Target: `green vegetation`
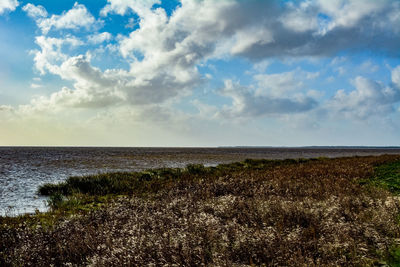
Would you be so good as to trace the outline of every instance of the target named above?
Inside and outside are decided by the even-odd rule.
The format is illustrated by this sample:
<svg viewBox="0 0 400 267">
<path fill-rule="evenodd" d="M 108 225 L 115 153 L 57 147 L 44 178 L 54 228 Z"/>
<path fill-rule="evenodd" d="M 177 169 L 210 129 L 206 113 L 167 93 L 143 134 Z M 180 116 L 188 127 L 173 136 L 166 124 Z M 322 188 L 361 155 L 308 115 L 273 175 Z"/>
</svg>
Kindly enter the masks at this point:
<svg viewBox="0 0 400 267">
<path fill-rule="evenodd" d="M 400 174 L 400 155 L 386 155 L 377 157 L 328 158 L 288 160 L 251 160 L 209 167 L 197 164 L 189 165 L 185 169 L 166 168 L 130 173 L 111 173 L 69 178 L 64 183 L 43 185 L 39 190 L 41 194 L 50 196 L 48 202 L 51 208 L 49 212 L 15 217 L 0 217 L 0 265 L 82 265 L 91 264 L 99 266 L 110 265 L 215 265 L 219 266 L 282 265 L 308 266 L 313 265 L 339 265 L 372 266 L 385 262 L 392 266 L 400 266 L 400 245 L 395 242 L 400 236 L 400 202 L 392 193 L 398 194 Z"/>
<path fill-rule="evenodd" d="M 76 194 L 103 195 L 115 194 L 120 195 L 138 195 L 151 193 L 155 193 L 160 190 L 173 185 L 173 182 L 184 179 L 197 180 L 200 178 L 204 180 L 204 174 L 208 178 L 225 175 L 231 172 L 250 169 L 254 170 L 258 170 L 280 166 L 303 163 L 316 160 L 314 159 L 297 159 L 275 160 L 260 160 L 246 159 L 246 161 L 227 164 L 222 164 L 215 167 L 206 167 L 201 164 L 188 164 L 185 169 L 173 168 L 169 168 L 153 169 L 141 172 L 121 172 L 92 175 L 80 177 L 70 177 L 65 182 L 57 184 L 44 184 L 38 189 L 39 194 L 48 196 L 55 195 L 59 197 L 61 195 L 67 196 Z"/>
<path fill-rule="evenodd" d="M 400 195 L 400 161 L 394 161 L 396 162 L 392 162 L 378 166 L 377 166 L 375 170 L 375 174 L 372 180 L 373 185 L 382 187 L 397 195 Z"/>
<path fill-rule="evenodd" d="M 400 265 L 400 246 L 398 245 L 393 245 L 389 250 L 387 258 L 387 263 L 390 265 L 388 266 L 399 267 Z"/>
<path fill-rule="evenodd" d="M 394 161 L 390 162 L 376 166 L 375 168 L 374 175 L 370 179 L 364 180 L 364 183 L 371 185 L 375 187 L 380 187 L 385 189 L 396 195 L 400 195 L 400 161 Z M 387 263 L 391 266 L 400 266 L 400 244 L 395 244 L 390 248 L 386 257 Z M 397 223 L 400 224 L 400 213 L 397 218 Z"/>
</svg>

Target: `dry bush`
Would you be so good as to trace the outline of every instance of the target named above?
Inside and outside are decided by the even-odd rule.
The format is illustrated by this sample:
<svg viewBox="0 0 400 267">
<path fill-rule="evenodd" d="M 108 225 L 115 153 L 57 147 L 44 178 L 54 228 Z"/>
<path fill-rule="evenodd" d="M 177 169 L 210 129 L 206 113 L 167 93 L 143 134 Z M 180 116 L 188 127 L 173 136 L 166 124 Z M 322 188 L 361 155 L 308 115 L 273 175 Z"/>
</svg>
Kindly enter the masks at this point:
<svg viewBox="0 0 400 267">
<path fill-rule="evenodd" d="M 207 265 L 218 266 L 277 265 L 293 266 L 372 265 L 382 258 L 399 235 L 400 229 L 397 219 L 400 207 L 398 199 L 382 189 L 362 186 L 356 181 L 372 177 L 375 165 L 399 159 L 399 156 L 324 159 L 260 168 L 237 168 L 219 175 L 203 174 L 195 179 L 179 179 L 165 189 L 146 197 L 120 197 L 105 208 L 85 215 L 66 219 L 49 229 L 24 227 L 12 228 L 2 227 L 0 232 L 2 257 L 0 264 L 29 265 L 43 265 L 144 266 L 148 265 L 187 266 Z"/>
</svg>

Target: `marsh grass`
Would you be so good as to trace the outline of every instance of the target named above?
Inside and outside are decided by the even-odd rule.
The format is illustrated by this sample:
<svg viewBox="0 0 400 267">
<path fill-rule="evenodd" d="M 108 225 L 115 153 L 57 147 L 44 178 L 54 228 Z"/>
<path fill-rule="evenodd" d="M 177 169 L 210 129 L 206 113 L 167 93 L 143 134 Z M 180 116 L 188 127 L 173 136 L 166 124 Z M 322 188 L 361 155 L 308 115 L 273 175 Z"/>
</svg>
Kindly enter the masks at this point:
<svg viewBox="0 0 400 267">
<path fill-rule="evenodd" d="M 172 169 L 166 168 L 134 173 L 116 173 L 70 178 L 62 184 L 42 186 L 40 193 L 51 195 L 51 212 L 13 218 L 0 217 L 0 265 L 64 265 L 123 266 L 166 265 L 189 266 L 205 265 L 222 266 L 280 265 L 299 266 L 334 266 L 341 265 L 362 266 L 375 265 L 384 262 L 393 265 L 398 264 L 400 253 L 396 241 L 400 236 L 399 216 L 400 212 L 400 201 L 388 191 L 392 187 L 378 186 L 388 179 L 396 182 L 396 172 L 400 159 L 398 155 L 375 157 L 360 157 L 329 159 L 295 160 L 252 160 L 210 167 L 199 165 L 189 165 L 183 169 Z"/>
<path fill-rule="evenodd" d="M 155 193 L 168 187 L 173 185 L 175 181 L 188 179 L 192 181 L 197 181 L 201 175 L 201 179 L 210 179 L 224 175 L 233 172 L 242 170 L 258 170 L 287 165 L 304 163 L 317 160 L 315 159 L 297 159 L 275 160 L 262 160 L 246 159 L 246 161 L 219 165 L 216 167 L 206 167 L 201 164 L 188 164 L 185 169 L 173 168 L 163 168 L 147 170 L 142 172 L 122 172 L 98 174 L 79 177 L 79 176 L 70 177 L 64 182 L 57 184 L 45 184 L 39 187 L 38 192 L 39 194 L 48 196 L 61 194 L 65 196 L 77 194 L 101 195 L 116 194 L 122 194 L 126 195 Z"/>
<path fill-rule="evenodd" d="M 400 195 L 400 161 L 394 161 L 396 162 L 392 162 L 379 166 L 377 166 L 375 170 L 375 174 L 373 178 L 368 181 L 371 183 L 375 186 L 379 186 L 384 188 L 397 195 Z"/>
<path fill-rule="evenodd" d="M 396 267 L 400 266 L 400 245 L 393 245 L 389 250 L 387 257 L 387 262 L 389 265 L 390 266 L 396 266 Z"/>
</svg>

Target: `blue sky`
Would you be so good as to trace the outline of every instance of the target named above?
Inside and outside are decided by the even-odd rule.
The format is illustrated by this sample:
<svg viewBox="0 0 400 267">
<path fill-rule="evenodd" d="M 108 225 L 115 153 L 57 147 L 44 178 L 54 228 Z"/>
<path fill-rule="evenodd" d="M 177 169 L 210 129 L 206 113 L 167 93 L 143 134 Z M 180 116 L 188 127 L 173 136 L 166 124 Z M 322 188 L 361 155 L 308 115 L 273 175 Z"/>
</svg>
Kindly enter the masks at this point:
<svg viewBox="0 0 400 267">
<path fill-rule="evenodd" d="M 400 2 L 393 0 L 376 1 L 370 0 L 260 1 L 239 1 L 184 0 L 180 1 L 138 0 L 34 1 L 0 0 L 0 145 L 159 146 L 216 146 L 239 145 L 292 146 L 317 145 L 400 145 Z"/>
</svg>

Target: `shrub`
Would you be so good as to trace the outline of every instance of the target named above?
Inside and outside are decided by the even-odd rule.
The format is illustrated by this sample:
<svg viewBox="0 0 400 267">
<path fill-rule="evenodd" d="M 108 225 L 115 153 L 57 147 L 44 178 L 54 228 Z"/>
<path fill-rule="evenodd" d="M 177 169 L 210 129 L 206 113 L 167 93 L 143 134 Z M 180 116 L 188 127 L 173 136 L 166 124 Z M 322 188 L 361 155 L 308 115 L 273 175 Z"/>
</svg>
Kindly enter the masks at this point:
<svg viewBox="0 0 400 267">
<path fill-rule="evenodd" d="M 47 183 L 39 187 L 38 192 L 41 195 L 49 196 L 55 194 L 55 193 L 59 193 L 66 194 L 66 192 L 64 192 L 64 188 L 63 183 L 59 184 L 53 184 Z"/>
<path fill-rule="evenodd" d="M 200 164 L 188 164 L 186 167 L 186 169 L 189 174 L 193 174 L 197 175 L 198 174 L 202 174 L 206 173 L 206 167 L 205 169 L 204 165 Z"/>
<path fill-rule="evenodd" d="M 140 266 L 154 265 L 199 266 L 370 266 L 384 259 L 395 267 L 400 257 L 398 246 L 389 248 L 400 234 L 398 219 L 400 203 L 391 193 L 380 188 L 360 185 L 359 180 L 366 180 L 376 176 L 376 165 L 386 169 L 389 164 L 400 160 L 400 156 L 372 157 L 343 158 L 324 160 L 254 160 L 211 167 L 190 167 L 183 170 L 165 168 L 138 173 L 113 173 L 71 178 L 58 186 L 71 194 L 66 202 L 60 194 L 51 197 L 51 202 L 62 210 L 53 210 L 50 214 L 64 214 L 59 220 L 52 220 L 54 227 L 29 229 L 23 219 L 0 218 L 0 265 L 47 265 Z M 66 217 L 69 206 L 76 212 L 80 208 L 88 208 L 77 216 Z M 133 195 L 117 197 L 109 193 L 128 193 Z M 397 168 L 391 167 L 388 176 L 392 177 Z M 103 206 L 96 206 L 103 199 Z"/>
<path fill-rule="evenodd" d="M 48 206 L 52 209 L 56 209 L 60 207 L 61 207 L 62 204 L 64 200 L 64 196 L 62 194 L 57 192 L 57 193 L 52 194 L 47 201 Z"/>
</svg>

